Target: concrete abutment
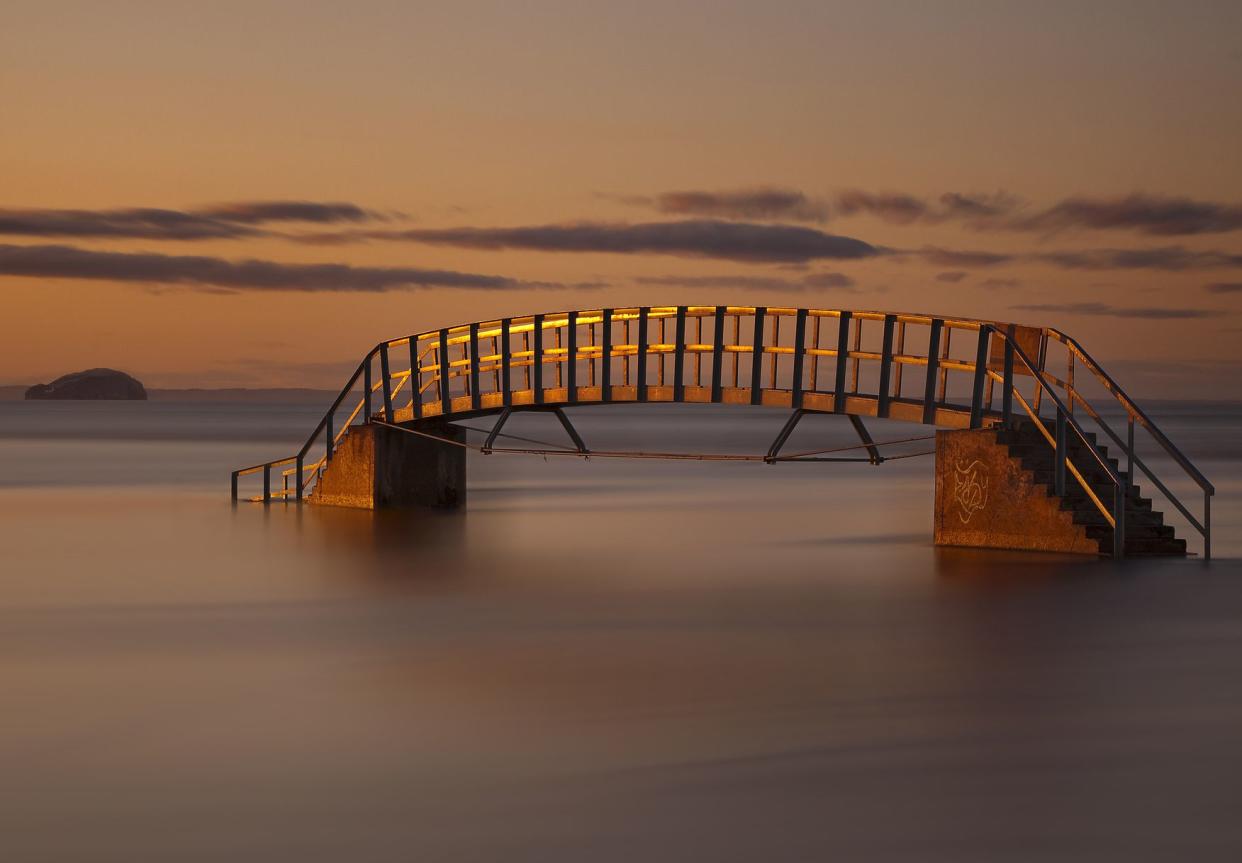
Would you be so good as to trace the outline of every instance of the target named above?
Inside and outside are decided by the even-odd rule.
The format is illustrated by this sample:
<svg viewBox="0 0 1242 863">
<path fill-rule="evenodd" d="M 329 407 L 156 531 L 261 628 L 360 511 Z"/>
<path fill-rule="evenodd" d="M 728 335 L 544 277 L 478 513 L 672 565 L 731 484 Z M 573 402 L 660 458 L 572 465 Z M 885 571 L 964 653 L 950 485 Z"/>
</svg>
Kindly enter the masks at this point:
<svg viewBox="0 0 1242 863">
<path fill-rule="evenodd" d="M 313 504 L 371 509 L 420 507 L 442 509 L 455 509 L 465 506 L 467 489 L 466 448 L 386 426 L 371 423 L 353 427 L 340 442 L 308 500 Z M 420 426 L 419 431 L 457 442 L 465 442 L 465 430 L 451 424 L 430 422 Z"/>
</svg>

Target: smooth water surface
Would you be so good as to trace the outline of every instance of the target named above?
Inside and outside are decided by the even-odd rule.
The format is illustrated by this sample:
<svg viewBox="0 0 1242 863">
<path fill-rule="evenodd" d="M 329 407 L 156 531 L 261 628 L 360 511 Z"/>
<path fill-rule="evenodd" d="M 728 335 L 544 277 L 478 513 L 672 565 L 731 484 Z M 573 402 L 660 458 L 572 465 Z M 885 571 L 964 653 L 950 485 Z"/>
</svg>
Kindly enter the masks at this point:
<svg viewBox="0 0 1242 863">
<path fill-rule="evenodd" d="M 421 860 L 1236 860 L 1242 858 L 1242 490 L 1242 408 L 1217 405 L 1162 405 L 1163 426 L 1217 484 L 1215 560 L 1109 561 L 1046 555 L 936 549 L 931 545 L 932 463 L 925 457 L 872 465 L 787 465 L 470 456 L 469 508 L 463 513 L 368 513 L 315 507 L 230 505 L 228 470 L 293 452 L 323 407 L 153 403 L 0 403 L 0 856 L 10 861 Z M 579 410 L 578 425 L 593 447 L 763 452 L 784 421 L 782 412 L 683 406 Z M 847 422 L 811 417 L 788 444 L 794 451 L 852 443 Z M 560 441 L 550 417 L 515 418 L 512 433 Z M 919 427 L 872 425 L 879 440 L 927 433 Z"/>
</svg>

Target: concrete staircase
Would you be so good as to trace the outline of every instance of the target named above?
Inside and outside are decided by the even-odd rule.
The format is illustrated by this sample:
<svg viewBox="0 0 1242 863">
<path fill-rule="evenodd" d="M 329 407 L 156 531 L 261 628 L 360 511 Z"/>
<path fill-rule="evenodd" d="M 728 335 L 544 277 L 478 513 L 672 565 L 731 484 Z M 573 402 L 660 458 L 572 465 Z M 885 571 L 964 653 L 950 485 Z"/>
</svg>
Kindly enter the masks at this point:
<svg viewBox="0 0 1242 863">
<path fill-rule="evenodd" d="M 1126 556 L 1186 556 L 1186 540 L 1176 537 L 1172 527 L 1164 523 L 1163 514 L 1153 509 L 1151 500 L 1142 496 L 1140 486 L 1131 482 L 1126 502 L 1124 552 Z M 997 442 L 1007 447 L 1010 457 L 1020 461 L 1022 468 L 1029 473 L 1036 484 L 1044 487 L 1048 497 L 1055 498 L 1055 452 L 1032 420 L 1024 420 L 1012 427 L 997 427 Z M 1081 525 L 1087 537 L 1097 542 L 1101 556 L 1111 556 L 1113 551 L 1113 529 L 1072 475 L 1067 472 L 1065 496 L 1059 502 L 1061 510 L 1071 513 L 1074 524 Z M 1084 443 L 1071 432 L 1067 448 L 1067 457 L 1081 473 L 1106 507 L 1111 507 L 1115 493 L 1114 483 L 1092 456 Z M 1117 460 L 1109 457 L 1107 446 L 1099 445 L 1094 434 L 1087 434 L 1090 441 L 1102 458 L 1114 468 L 1124 481 L 1126 477 Z M 1056 433 L 1049 420 L 1049 432 Z"/>
</svg>

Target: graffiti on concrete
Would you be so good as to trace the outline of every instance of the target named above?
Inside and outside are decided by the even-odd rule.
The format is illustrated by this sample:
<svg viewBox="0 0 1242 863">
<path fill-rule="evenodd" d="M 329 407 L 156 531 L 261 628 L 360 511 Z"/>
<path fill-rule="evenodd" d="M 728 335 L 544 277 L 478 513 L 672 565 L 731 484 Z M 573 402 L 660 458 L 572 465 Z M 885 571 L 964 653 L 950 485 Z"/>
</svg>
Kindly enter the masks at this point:
<svg viewBox="0 0 1242 863">
<path fill-rule="evenodd" d="M 986 507 L 988 496 L 988 478 L 983 472 L 983 464 L 978 460 L 973 460 L 963 468 L 963 461 L 958 461 L 955 466 L 955 480 L 954 497 L 959 507 L 958 515 L 962 523 L 968 523 L 975 512 Z"/>
</svg>

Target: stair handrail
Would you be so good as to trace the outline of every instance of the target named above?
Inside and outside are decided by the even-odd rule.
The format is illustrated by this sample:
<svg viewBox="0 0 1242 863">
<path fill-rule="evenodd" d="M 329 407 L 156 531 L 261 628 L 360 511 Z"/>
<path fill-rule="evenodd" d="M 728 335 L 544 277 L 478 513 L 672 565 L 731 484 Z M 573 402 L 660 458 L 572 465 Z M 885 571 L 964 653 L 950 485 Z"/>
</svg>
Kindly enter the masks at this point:
<svg viewBox="0 0 1242 863">
<path fill-rule="evenodd" d="M 992 325 L 992 332 L 1000 336 L 1005 346 L 1005 369 L 1003 374 L 990 370 L 988 375 L 1000 380 L 1007 393 L 1017 397 L 1043 437 L 1055 450 L 1055 486 L 1058 494 L 1064 494 L 1064 472 L 1067 468 L 1113 529 L 1113 557 L 1120 560 L 1124 555 L 1125 531 L 1125 507 L 1129 481 L 1123 482 L 1120 473 L 1103 457 L 1055 389 L 1049 385 L 1035 364 L 1013 337 L 1001 327 Z M 1068 457 L 1065 435 L 1065 429 L 1072 429 L 1114 485 L 1113 509 L 1111 515 L 1085 478 Z M 1026 368 L 1042 392 L 1047 394 L 1057 408 L 1055 437 L 1049 432 L 1041 418 L 1022 395 L 1014 380 L 1012 358 L 1019 360 Z M 1010 410 L 1007 404 L 1002 419 L 1006 422 L 1010 421 Z"/>
<path fill-rule="evenodd" d="M 1139 469 L 1202 537 L 1204 544 L 1204 559 L 1211 558 L 1211 499 L 1215 493 L 1214 486 L 1178 447 L 1174 445 L 1157 425 L 1085 349 L 1078 340 L 1057 329 L 1045 328 L 1046 335 L 1060 342 L 1070 351 L 1071 360 L 1076 359 L 1082 362 L 1126 412 L 1129 430 L 1127 442 L 1114 430 L 1070 381 L 1062 381 L 1045 370 L 1045 375 L 1068 392 L 1072 405 L 1075 400 L 1083 407 L 1129 459 L 1132 466 L 1128 472 L 1132 483 L 1134 466 Z M 1203 514 L 1201 522 L 1136 453 L 1133 438 L 1133 429 L 1136 420 L 1165 452 L 1203 492 Z"/>
<path fill-rule="evenodd" d="M 1163 432 L 1129 396 L 1121 387 L 1091 356 L 1076 339 L 1055 328 L 1046 328 L 1047 334 L 1063 344 L 1081 360 L 1130 415 L 1140 423 L 1203 491 L 1214 495 L 1215 487 L 1167 437 Z M 1074 387 L 1068 385 L 1067 390 L 1087 407 L 1086 399 L 1081 396 Z"/>
</svg>

